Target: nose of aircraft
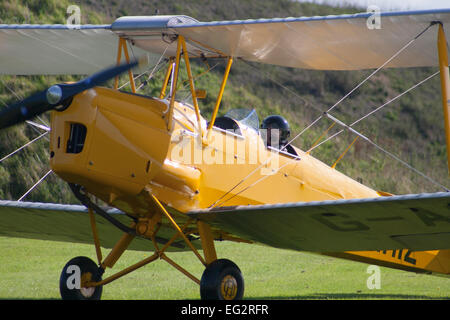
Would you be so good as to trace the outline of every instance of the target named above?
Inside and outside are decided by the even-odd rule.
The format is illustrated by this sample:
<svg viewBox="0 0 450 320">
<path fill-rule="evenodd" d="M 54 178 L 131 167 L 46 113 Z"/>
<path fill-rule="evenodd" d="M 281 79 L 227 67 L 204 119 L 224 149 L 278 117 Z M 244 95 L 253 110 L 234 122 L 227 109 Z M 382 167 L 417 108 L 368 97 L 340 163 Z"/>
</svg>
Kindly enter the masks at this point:
<svg viewBox="0 0 450 320">
<path fill-rule="evenodd" d="M 54 85 L 42 91 L 36 93 L 8 107 L 0 112 L 0 129 L 6 128 L 23 122 L 43 113 L 50 110 L 57 109 L 61 104 L 64 108 L 68 106 L 72 97 L 77 94 L 101 84 L 138 65 L 139 62 L 136 60 L 129 63 L 111 67 L 101 71 L 75 83 Z"/>
</svg>

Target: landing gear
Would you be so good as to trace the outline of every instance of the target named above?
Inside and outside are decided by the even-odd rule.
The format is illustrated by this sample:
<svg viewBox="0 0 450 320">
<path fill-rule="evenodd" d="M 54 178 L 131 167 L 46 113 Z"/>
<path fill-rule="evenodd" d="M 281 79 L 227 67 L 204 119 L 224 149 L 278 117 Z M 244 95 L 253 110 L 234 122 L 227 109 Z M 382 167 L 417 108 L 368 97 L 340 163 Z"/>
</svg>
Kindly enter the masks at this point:
<svg viewBox="0 0 450 320">
<path fill-rule="evenodd" d="M 202 300 L 238 300 L 242 299 L 244 292 L 244 281 L 240 269 L 232 261 L 225 259 L 219 259 L 207 266 L 202 276 L 200 284 L 200 294 Z"/>
<path fill-rule="evenodd" d="M 89 208 L 90 221 L 96 250 L 98 264 L 85 257 L 78 257 L 69 261 L 63 269 L 60 278 L 60 291 L 62 299 L 89 300 L 100 300 L 103 286 L 115 280 L 156 260 L 164 260 L 196 283 L 200 285 L 201 300 L 235 300 L 242 299 L 244 291 L 244 282 L 240 269 L 230 260 L 222 259 L 218 260 L 214 244 L 215 235 L 209 224 L 188 218 L 184 225 L 179 226 L 158 199 L 154 195 L 149 194 L 157 209 L 148 219 L 142 219 L 132 224 L 131 228 L 125 226 L 110 219 L 113 224 L 124 232 L 122 236 L 113 247 L 107 257 L 103 259 L 95 220 L 94 211 L 97 212 L 97 207 L 90 202 L 88 197 L 84 198 L 76 193 L 77 189 L 73 189 L 78 198 Z M 136 235 L 152 241 L 155 251 L 152 255 L 102 280 L 102 276 L 106 268 L 112 268 L 129 246 Z M 165 252 L 179 236 L 184 240 L 185 246 L 180 248 L 190 249 L 206 268 L 200 280 L 167 256 Z M 161 219 L 165 219 L 166 226 L 171 226 L 176 232 L 161 248 L 156 236 L 162 225 Z M 200 236 L 204 257 L 199 253 L 198 248 L 190 240 L 190 234 Z"/>
<path fill-rule="evenodd" d="M 96 282 L 101 280 L 101 270 L 97 265 L 97 264 L 87 257 L 77 257 L 72 259 L 66 264 L 61 273 L 60 280 L 60 293 L 63 300 L 100 300 L 102 292 L 102 286 L 84 288 L 82 284 L 92 281 Z"/>
</svg>

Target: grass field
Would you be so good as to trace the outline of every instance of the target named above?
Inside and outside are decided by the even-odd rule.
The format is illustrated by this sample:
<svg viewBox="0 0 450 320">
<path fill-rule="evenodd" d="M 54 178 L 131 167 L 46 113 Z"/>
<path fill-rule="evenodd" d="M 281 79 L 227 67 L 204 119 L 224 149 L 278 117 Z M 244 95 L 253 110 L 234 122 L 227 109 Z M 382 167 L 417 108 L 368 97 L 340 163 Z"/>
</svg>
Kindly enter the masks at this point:
<svg viewBox="0 0 450 320">
<path fill-rule="evenodd" d="M 381 267 L 381 289 L 367 289 L 366 281 L 369 276 L 366 264 L 332 258 L 308 253 L 280 250 L 262 246 L 221 242 L 217 244 L 218 257 L 233 260 L 240 268 L 245 278 L 245 299 L 450 299 L 450 279 L 389 269 Z M 59 290 L 59 278 L 61 270 L 68 260 L 76 256 L 87 256 L 95 260 L 94 246 L 57 242 L 0 237 L 0 299 L 60 299 Z M 152 300 L 199 299 L 199 286 L 163 261 L 157 261 L 104 287 L 102 299 L 148 299 Z M 172 259 L 200 278 L 203 267 L 191 252 L 168 254 Z M 112 270 L 108 270 L 105 275 L 109 275 L 148 256 L 145 252 L 127 252 Z"/>
</svg>

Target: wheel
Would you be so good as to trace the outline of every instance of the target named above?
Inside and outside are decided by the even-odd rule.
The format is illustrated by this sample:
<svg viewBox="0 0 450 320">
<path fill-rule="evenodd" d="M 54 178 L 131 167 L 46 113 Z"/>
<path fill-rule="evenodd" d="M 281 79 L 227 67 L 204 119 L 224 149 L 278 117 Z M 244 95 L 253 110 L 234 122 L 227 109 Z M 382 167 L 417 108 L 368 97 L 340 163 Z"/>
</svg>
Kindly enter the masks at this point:
<svg viewBox="0 0 450 320">
<path fill-rule="evenodd" d="M 101 276 L 102 272 L 95 262 L 86 257 L 77 257 L 70 260 L 64 267 L 61 273 L 60 280 L 60 293 L 63 300 L 98 300 L 101 298 L 102 290 L 102 286 L 92 287 L 86 288 L 81 286 L 84 281 L 101 281 Z"/>
<path fill-rule="evenodd" d="M 225 259 L 219 259 L 208 265 L 203 273 L 200 284 L 200 294 L 202 300 L 238 300 L 242 299 L 244 292 L 244 281 L 240 269 L 232 261 Z"/>
</svg>

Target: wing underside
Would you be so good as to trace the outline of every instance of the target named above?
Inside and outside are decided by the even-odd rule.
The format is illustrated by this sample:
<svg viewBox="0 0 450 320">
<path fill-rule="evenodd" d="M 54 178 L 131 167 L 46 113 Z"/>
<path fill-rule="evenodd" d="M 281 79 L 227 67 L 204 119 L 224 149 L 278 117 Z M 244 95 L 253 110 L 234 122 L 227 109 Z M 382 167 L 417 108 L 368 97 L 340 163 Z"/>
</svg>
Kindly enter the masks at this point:
<svg viewBox="0 0 450 320">
<path fill-rule="evenodd" d="M 244 206 L 216 208 L 210 211 L 206 210 L 188 213 L 191 216 L 209 222 L 215 227 L 245 239 L 279 248 L 318 252 L 336 252 L 351 251 L 408 249 L 416 251 L 443 249 L 450 249 L 450 193 L 435 193 L 433 194 L 424 194 L 361 199 L 315 202 L 307 202 L 276 205 Z"/>
<path fill-rule="evenodd" d="M 118 48 L 118 36 L 110 30 L 110 25 L 85 25 L 78 29 L 63 25 L 0 25 L 0 74 L 9 75 L 62 75 L 66 74 L 73 75 L 83 75 L 90 74 L 110 66 L 116 63 Z M 151 64 L 158 58 L 137 47 L 130 51 L 131 56 L 138 57 L 147 53 Z"/>
<path fill-rule="evenodd" d="M 385 66 L 391 68 L 430 66 L 438 66 L 437 51 L 437 24 L 424 31 L 432 23 L 438 21 L 443 24 L 448 38 L 450 40 L 450 9 L 439 10 L 380 13 L 377 29 L 367 27 L 373 16 L 367 13 L 334 16 L 310 17 L 214 22 L 175 26 L 176 31 L 195 43 L 204 44 L 228 55 L 251 61 L 304 69 L 327 70 L 353 70 L 378 68 L 411 41 L 417 37 L 405 50 Z"/>
</svg>

